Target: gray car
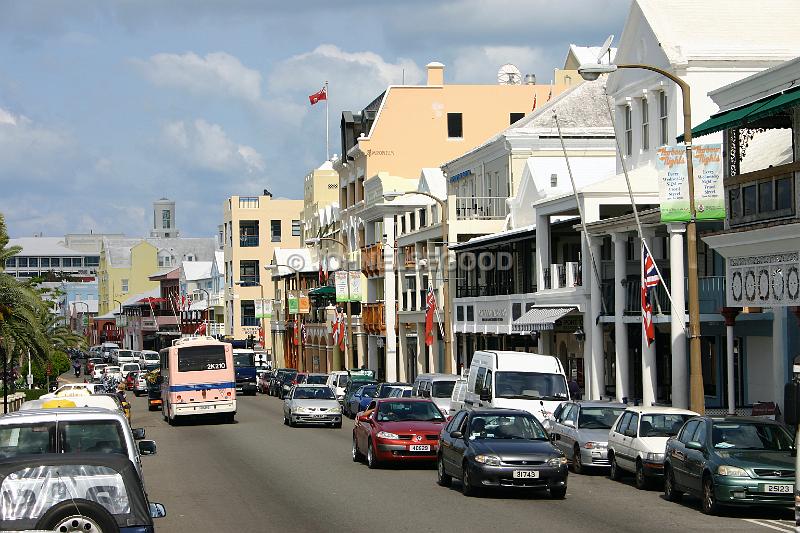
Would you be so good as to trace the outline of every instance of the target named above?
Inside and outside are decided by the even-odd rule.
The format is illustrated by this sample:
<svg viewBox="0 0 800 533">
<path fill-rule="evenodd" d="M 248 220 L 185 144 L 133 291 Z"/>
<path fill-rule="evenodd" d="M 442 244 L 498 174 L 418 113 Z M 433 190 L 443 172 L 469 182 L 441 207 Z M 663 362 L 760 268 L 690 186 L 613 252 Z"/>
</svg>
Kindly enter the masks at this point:
<svg viewBox="0 0 800 533">
<path fill-rule="evenodd" d="M 327 425 L 338 428 L 342 427 L 342 412 L 341 407 L 332 390 L 326 385 L 298 385 L 294 386 L 284 398 L 284 423 L 292 427 L 302 424 L 313 425 Z"/>
<path fill-rule="evenodd" d="M 597 401 L 576 401 L 565 402 L 555 418 L 551 423 L 550 438 L 556 448 L 563 452 L 570 461 L 574 473 L 582 473 L 586 467 L 601 467 L 608 468 L 610 464 L 608 458 L 608 438 L 609 430 L 618 417 L 626 409 L 626 404 Z"/>
</svg>

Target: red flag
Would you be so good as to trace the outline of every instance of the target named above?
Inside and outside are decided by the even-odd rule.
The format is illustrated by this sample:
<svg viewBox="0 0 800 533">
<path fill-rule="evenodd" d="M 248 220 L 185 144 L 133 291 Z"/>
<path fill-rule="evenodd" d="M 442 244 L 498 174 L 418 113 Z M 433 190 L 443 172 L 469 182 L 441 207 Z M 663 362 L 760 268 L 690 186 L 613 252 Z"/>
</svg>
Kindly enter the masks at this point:
<svg viewBox="0 0 800 533">
<path fill-rule="evenodd" d="M 319 264 L 319 268 L 318 279 L 319 285 L 322 285 L 323 281 L 323 274 L 322 259 L 320 259 Z"/>
<path fill-rule="evenodd" d="M 332 332 L 334 344 L 337 345 L 339 344 L 339 335 L 340 331 L 339 326 L 339 314 L 338 309 L 335 312 L 334 318 L 332 322 Z"/>
<path fill-rule="evenodd" d="M 206 331 L 206 323 L 204 322 L 199 325 L 195 331 L 194 335 L 205 335 Z"/>
<path fill-rule="evenodd" d="M 534 111 L 536 107 L 537 103 L 537 96 L 535 93 L 534 97 L 532 111 Z"/>
<path fill-rule="evenodd" d="M 652 318 L 652 311 L 651 290 L 661 282 L 653 259 L 643 241 L 642 243 L 642 266 L 641 301 L 643 325 L 648 347 L 655 341 L 655 333 L 654 324 Z"/>
<path fill-rule="evenodd" d="M 322 100 L 327 100 L 327 90 L 325 86 L 319 91 L 309 96 L 309 100 L 311 105 L 315 105 L 317 103 Z"/>
<path fill-rule="evenodd" d="M 339 344 L 340 350 L 345 351 L 346 335 L 346 319 L 344 313 L 342 313 L 339 322 Z"/>
<path fill-rule="evenodd" d="M 433 344 L 433 326 L 434 314 L 436 307 L 436 301 L 434 291 L 430 285 L 428 291 L 426 298 L 425 332 L 425 343 L 428 347 Z"/>
</svg>

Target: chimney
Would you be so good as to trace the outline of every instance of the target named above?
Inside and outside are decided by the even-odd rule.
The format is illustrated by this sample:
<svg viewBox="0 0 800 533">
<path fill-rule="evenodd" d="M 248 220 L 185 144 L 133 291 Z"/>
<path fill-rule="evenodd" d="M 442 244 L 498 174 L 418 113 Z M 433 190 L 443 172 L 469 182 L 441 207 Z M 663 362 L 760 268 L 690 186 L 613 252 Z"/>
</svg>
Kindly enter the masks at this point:
<svg viewBox="0 0 800 533">
<path fill-rule="evenodd" d="M 427 71 L 427 86 L 444 86 L 444 69 L 445 65 L 439 62 L 432 62 L 426 65 Z"/>
</svg>

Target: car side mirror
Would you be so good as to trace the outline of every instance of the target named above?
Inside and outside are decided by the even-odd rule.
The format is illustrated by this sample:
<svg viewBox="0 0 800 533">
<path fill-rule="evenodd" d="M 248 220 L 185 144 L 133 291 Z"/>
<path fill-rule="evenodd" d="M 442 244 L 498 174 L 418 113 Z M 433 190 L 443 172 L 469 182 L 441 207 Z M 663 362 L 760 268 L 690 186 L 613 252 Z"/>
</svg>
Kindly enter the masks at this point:
<svg viewBox="0 0 800 533">
<path fill-rule="evenodd" d="M 368 415 L 359 414 L 357 418 L 359 420 L 357 421 L 368 423 L 370 420 Z"/>
<path fill-rule="evenodd" d="M 151 440 L 139 440 L 137 444 L 140 455 L 151 455 L 156 454 L 157 450 L 155 441 Z"/>
<path fill-rule="evenodd" d="M 490 401 L 492 398 L 490 390 L 487 388 L 485 388 L 481 390 L 480 395 L 480 400 L 483 401 Z"/>
<path fill-rule="evenodd" d="M 456 430 L 449 433 L 450 437 L 455 439 L 459 439 L 463 438 L 463 433 L 460 431 Z"/>
<path fill-rule="evenodd" d="M 691 441 L 686 444 L 686 448 L 691 450 L 702 451 L 703 449 L 703 445 L 699 442 L 695 441 Z"/>
<path fill-rule="evenodd" d="M 556 440 L 556 435 L 555 433 L 551 433 L 550 435 L 549 433 L 549 439 L 551 442 L 555 442 L 557 439 Z"/>
<path fill-rule="evenodd" d="M 162 518 L 166 516 L 166 509 L 164 505 L 160 503 L 154 502 L 149 502 L 149 509 L 151 518 Z"/>
<path fill-rule="evenodd" d="M 565 426 L 571 427 L 575 427 L 575 423 L 573 420 L 569 419 L 562 421 L 562 424 Z"/>
<path fill-rule="evenodd" d="M 133 428 L 132 431 L 133 436 L 134 440 L 141 440 L 145 438 L 146 433 L 145 428 Z"/>
</svg>

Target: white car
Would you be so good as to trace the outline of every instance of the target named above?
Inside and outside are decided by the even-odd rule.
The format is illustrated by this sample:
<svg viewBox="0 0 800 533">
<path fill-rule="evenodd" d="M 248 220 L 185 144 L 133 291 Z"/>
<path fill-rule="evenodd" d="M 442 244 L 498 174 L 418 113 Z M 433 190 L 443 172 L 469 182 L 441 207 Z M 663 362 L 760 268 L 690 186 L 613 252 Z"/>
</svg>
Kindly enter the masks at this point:
<svg viewBox="0 0 800 533">
<path fill-rule="evenodd" d="M 160 362 L 160 358 L 159 353 L 154 351 L 148 350 L 142 350 L 139 354 L 139 359 L 138 361 L 141 368 L 147 368 L 148 365 L 158 365 Z"/>
<path fill-rule="evenodd" d="M 121 367 L 114 365 L 107 365 L 103 370 L 103 376 L 107 376 L 108 378 L 112 378 L 120 382 L 124 380 L 124 377 L 121 370 Z"/>
<path fill-rule="evenodd" d="M 141 370 L 139 363 L 125 363 L 121 365 L 121 373 L 126 379 L 129 372 L 137 372 Z"/>
<path fill-rule="evenodd" d="M 93 368 L 92 376 L 92 380 L 100 381 L 104 374 L 104 370 L 108 365 L 104 363 L 96 363 Z"/>
<path fill-rule="evenodd" d="M 323 384 L 314 384 L 308 385 L 300 384 L 292 387 L 284 400 L 284 423 L 292 427 L 302 424 L 317 425 L 328 425 L 339 428 L 342 426 L 342 410 L 331 388 Z"/>
<path fill-rule="evenodd" d="M 59 398 L 65 398 L 73 396 L 79 396 L 89 394 L 93 394 L 97 392 L 103 392 L 101 384 L 89 383 L 68 383 L 61 386 L 54 392 L 42 395 L 39 399 L 44 400 Z"/>
<path fill-rule="evenodd" d="M 648 487 L 650 480 L 663 478 L 663 466 L 667 439 L 678 434 L 685 421 L 698 414 L 692 411 L 668 407 L 648 406 L 634 406 L 626 409 L 613 424 L 608 434 L 608 458 L 610 462 L 610 479 L 619 479 L 625 472 L 634 473 L 637 488 L 644 489 Z"/>
<path fill-rule="evenodd" d="M 349 372 L 345 371 L 333 371 L 328 375 L 327 386 L 333 390 L 336 397 L 339 402 L 342 402 L 345 393 L 345 389 L 349 381 Z"/>
</svg>

